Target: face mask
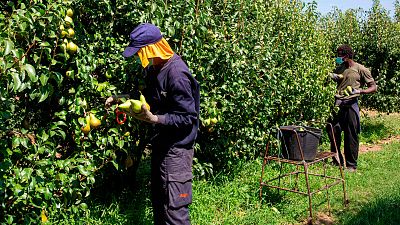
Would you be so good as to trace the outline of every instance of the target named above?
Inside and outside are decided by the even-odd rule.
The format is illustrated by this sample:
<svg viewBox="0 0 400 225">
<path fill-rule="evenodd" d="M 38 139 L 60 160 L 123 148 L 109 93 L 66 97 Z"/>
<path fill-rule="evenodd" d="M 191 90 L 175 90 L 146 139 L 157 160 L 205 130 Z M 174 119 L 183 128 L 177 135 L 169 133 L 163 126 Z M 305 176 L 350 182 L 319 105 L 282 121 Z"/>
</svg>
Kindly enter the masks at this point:
<svg viewBox="0 0 400 225">
<path fill-rule="evenodd" d="M 335 61 L 336 63 L 340 65 L 344 63 L 344 62 L 343 58 L 345 57 L 337 57 Z"/>
</svg>

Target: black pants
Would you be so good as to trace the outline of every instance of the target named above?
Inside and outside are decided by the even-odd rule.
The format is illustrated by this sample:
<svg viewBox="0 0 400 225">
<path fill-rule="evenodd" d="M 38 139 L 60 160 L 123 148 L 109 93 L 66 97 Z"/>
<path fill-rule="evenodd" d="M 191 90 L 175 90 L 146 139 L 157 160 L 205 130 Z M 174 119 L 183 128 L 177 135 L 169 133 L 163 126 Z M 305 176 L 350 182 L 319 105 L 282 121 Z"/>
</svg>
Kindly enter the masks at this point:
<svg viewBox="0 0 400 225">
<path fill-rule="evenodd" d="M 341 132 L 344 131 L 344 152 L 346 163 L 346 167 L 357 168 L 357 162 L 359 150 L 359 143 L 360 123 L 359 112 L 355 111 L 358 110 L 358 104 L 355 110 L 351 105 L 340 107 L 338 112 L 332 116 L 334 117 L 327 121 L 332 124 L 335 139 L 337 148 L 339 151 L 339 156 L 340 164 L 344 166 L 344 160 L 342 154 L 340 153 L 341 145 Z M 336 149 L 332 133 L 330 126 L 327 127 L 327 132 L 330 139 L 331 147 L 331 152 L 336 152 Z"/>
<path fill-rule="evenodd" d="M 153 147 L 152 153 L 151 184 L 152 202 L 155 225 L 186 225 L 190 224 L 189 214 L 189 210 L 188 206 L 192 203 L 192 171 L 193 149 L 189 150 L 185 149 L 173 148 L 169 149 L 155 148 Z"/>
</svg>

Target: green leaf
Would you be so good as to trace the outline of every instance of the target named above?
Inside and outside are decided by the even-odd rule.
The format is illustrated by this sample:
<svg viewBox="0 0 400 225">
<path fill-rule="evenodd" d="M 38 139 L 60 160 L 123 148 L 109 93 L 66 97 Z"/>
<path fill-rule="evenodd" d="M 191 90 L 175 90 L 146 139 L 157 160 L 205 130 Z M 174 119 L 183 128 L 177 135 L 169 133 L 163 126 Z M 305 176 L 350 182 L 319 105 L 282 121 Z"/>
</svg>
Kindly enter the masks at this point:
<svg viewBox="0 0 400 225">
<path fill-rule="evenodd" d="M 116 161 L 112 160 L 114 161 L 111 161 L 114 167 L 118 170 L 119 169 L 119 165 Z"/>
<path fill-rule="evenodd" d="M 50 92 L 48 86 L 47 86 L 40 88 L 40 96 L 39 103 L 44 101 L 45 100 L 46 100 L 49 95 Z"/>
<path fill-rule="evenodd" d="M 23 67 L 23 71 L 24 69 L 28 74 L 29 77 L 32 82 L 36 82 L 38 79 L 37 75 L 36 77 L 36 72 L 34 67 L 33 66 L 29 64 L 25 64 Z"/>
<path fill-rule="evenodd" d="M 79 165 L 78 168 L 79 172 L 83 175 L 86 176 L 90 175 L 90 171 L 88 171 L 81 165 Z"/>
<path fill-rule="evenodd" d="M 45 47 L 47 47 L 51 45 L 47 42 L 44 42 L 40 44 L 40 46 Z"/>
<path fill-rule="evenodd" d="M 14 43 L 10 40 L 6 40 L 5 43 L 5 47 L 4 56 L 9 54 L 14 48 Z"/>
<path fill-rule="evenodd" d="M 12 73 L 13 83 L 13 89 L 15 93 L 19 88 L 21 85 L 21 81 L 17 73 Z"/>
<path fill-rule="evenodd" d="M 46 85 L 49 78 L 49 77 L 43 74 L 40 76 L 40 81 L 42 86 L 45 86 Z"/>
</svg>

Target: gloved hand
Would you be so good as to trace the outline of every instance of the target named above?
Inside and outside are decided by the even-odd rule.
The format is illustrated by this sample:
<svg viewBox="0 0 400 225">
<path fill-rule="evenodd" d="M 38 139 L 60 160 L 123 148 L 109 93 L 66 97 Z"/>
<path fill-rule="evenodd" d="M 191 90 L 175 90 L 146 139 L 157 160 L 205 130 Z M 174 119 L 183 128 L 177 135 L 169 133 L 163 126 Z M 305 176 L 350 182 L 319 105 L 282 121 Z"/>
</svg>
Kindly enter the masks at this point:
<svg viewBox="0 0 400 225">
<path fill-rule="evenodd" d="M 111 105 L 115 100 L 116 99 L 112 96 L 108 98 L 107 98 L 105 102 L 105 107 L 107 108 L 111 107 Z"/>
<path fill-rule="evenodd" d="M 332 79 L 336 81 L 338 81 L 338 80 L 343 78 L 343 75 L 341 74 L 329 73 L 329 75 L 331 78 Z"/>
<path fill-rule="evenodd" d="M 360 90 L 353 88 L 352 92 L 349 94 L 352 95 L 360 94 L 362 92 Z"/>
<path fill-rule="evenodd" d="M 159 121 L 157 115 L 152 114 L 147 108 L 144 103 L 143 105 L 142 103 L 141 111 L 140 113 L 136 113 L 131 109 L 129 113 L 127 114 L 129 115 L 139 120 L 141 120 L 150 123 L 158 123 Z"/>
</svg>

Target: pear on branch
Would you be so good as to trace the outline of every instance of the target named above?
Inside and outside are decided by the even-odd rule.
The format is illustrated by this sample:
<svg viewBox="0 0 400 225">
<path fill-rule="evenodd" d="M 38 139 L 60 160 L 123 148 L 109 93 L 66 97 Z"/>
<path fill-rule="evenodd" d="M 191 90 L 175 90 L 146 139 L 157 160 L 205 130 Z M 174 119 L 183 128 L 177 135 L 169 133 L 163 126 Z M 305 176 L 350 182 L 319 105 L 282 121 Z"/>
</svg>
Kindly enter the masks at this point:
<svg viewBox="0 0 400 225">
<path fill-rule="evenodd" d="M 98 128 L 101 124 L 101 121 L 97 118 L 96 117 L 93 113 L 90 113 L 90 126 L 94 129 Z"/>
<path fill-rule="evenodd" d="M 90 120 L 90 115 L 87 115 L 86 118 L 86 125 L 81 128 L 81 130 L 86 136 L 90 131 L 91 127 L 90 126 L 90 122 L 91 118 Z"/>
</svg>

